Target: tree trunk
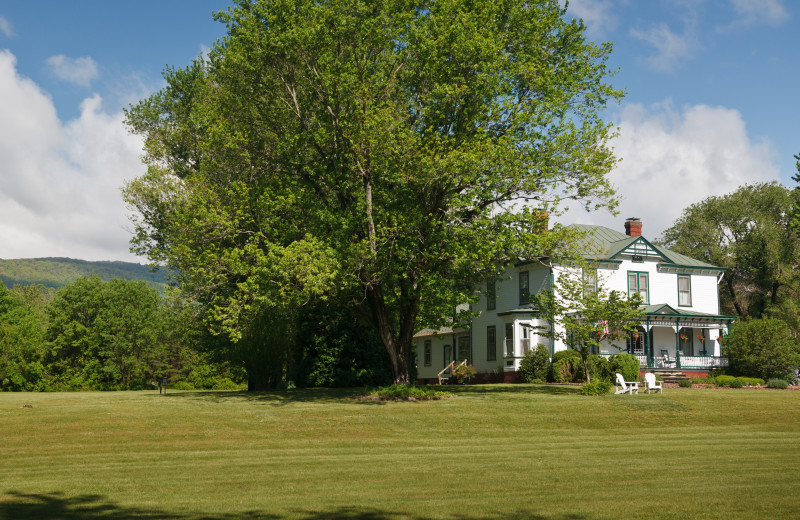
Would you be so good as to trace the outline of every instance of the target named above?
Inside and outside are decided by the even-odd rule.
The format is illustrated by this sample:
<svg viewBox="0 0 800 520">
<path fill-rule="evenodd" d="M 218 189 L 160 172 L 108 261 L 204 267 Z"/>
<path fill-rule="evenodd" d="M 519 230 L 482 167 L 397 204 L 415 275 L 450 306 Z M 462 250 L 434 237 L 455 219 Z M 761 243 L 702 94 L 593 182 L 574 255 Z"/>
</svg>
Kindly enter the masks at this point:
<svg viewBox="0 0 800 520">
<path fill-rule="evenodd" d="M 388 353 L 392 367 L 394 384 L 411 384 L 411 350 L 413 338 L 413 329 L 416 317 L 417 302 L 412 302 L 400 310 L 400 333 L 397 337 L 392 330 L 390 315 L 384 301 L 381 286 L 367 289 L 367 299 L 371 308 L 372 320 L 372 325 Z"/>
<path fill-rule="evenodd" d="M 738 301 L 731 277 L 726 277 L 726 283 L 728 287 L 729 291 L 731 295 L 733 305 L 738 316 L 742 316 L 743 314 L 742 310 Z"/>
</svg>

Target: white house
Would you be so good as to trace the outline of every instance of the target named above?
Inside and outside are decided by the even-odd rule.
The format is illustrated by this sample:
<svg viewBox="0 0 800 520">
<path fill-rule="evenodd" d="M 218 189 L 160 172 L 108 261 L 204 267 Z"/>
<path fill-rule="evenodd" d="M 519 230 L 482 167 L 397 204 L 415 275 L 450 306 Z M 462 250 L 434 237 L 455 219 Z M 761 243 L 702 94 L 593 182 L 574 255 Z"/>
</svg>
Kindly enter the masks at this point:
<svg viewBox="0 0 800 520">
<path fill-rule="evenodd" d="M 606 290 L 615 290 L 630 294 L 638 292 L 644 301 L 637 331 L 630 334 L 626 341 L 604 343 L 599 354 L 604 355 L 627 352 L 637 356 L 643 369 L 664 368 L 679 369 L 689 373 L 703 373 L 715 367 L 727 365 L 727 359 L 721 357 L 719 338 L 736 318 L 720 315 L 718 286 L 726 270 L 653 245 L 641 235 L 642 222 L 637 219 L 627 219 L 624 233 L 600 226 L 577 225 L 573 227 L 587 233 L 580 247 L 596 269 L 583 274 L 586 283 L 601 283 Z M 551 286 L 556 278 L 570 268 L 544 259 L 517 263 L 508 267 L 499 281 L 489 282 L 481 291 L 480 300 L 470 309 L 478 314 L 466 328 L 425 329 L 415 334 L 418 380 L 428 382 L 435 380 L 441 370 L 455 360 L 464 360 L 473 365 L 484 380 L 515 381 L 520 361 L 526 351 L 543 344 L 553 353 L 570 347 L 536 332 L 549 325 L 530 304 L 530 295 Z"/>
</svg>

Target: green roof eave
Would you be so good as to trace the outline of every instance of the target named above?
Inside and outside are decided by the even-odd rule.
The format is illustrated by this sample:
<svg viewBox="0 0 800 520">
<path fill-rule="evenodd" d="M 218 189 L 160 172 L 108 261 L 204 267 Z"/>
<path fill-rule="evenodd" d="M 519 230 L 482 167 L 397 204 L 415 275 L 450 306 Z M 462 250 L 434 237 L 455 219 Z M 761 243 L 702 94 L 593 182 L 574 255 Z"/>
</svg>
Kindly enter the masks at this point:
<svg viewBox="0 0 800 520">
<path fill-rule="evenodd" d="M 671 263 L 665 262 L 661 262 L 660 266 L 665 268 L 676 269 L 699 270 L 710 271 L 725 272 L 729 269 L 708 265 L 688 265 Z"/>
</svg>

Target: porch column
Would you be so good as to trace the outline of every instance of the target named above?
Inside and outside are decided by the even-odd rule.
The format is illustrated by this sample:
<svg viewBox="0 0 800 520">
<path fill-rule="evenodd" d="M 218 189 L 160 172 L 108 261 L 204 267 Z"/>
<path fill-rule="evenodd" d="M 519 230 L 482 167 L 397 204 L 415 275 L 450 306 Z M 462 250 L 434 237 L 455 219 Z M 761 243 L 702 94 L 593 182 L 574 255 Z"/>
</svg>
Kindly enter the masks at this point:
<svg viewBox="0 0 800 520">
<path fill-rule="evenodd" d="M 680 319 L 676 317 L 676 332 L 675 336 L 676 340 L 676 368 L 681 368 L 680 359 Z"/>
<path fill-rule="evenodd" d="M 651 346 L 649 338 L 650 328 L 649 321 L 649 317 L 645 322 L 645 332 L 644 339 L 645 351 L 647 362 L 648 369 L 653 367 L 653 355 Z"/>
</svg>

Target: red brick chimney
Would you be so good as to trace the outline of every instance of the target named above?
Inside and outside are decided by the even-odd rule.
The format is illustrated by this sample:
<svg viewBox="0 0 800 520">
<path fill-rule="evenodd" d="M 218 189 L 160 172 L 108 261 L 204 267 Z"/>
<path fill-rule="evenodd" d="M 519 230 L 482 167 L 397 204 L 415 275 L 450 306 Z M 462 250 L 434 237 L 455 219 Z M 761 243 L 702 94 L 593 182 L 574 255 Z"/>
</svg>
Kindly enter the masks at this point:
<svg viewBox="0 0 800 520">
<path fill-rule="evenodd" d="M 625 225 L 625 229 L 626 235 L 633 237 L 641 236 L 642 232 L 642 223 L 639 218 L 626 218 Z"/>
</svg>

